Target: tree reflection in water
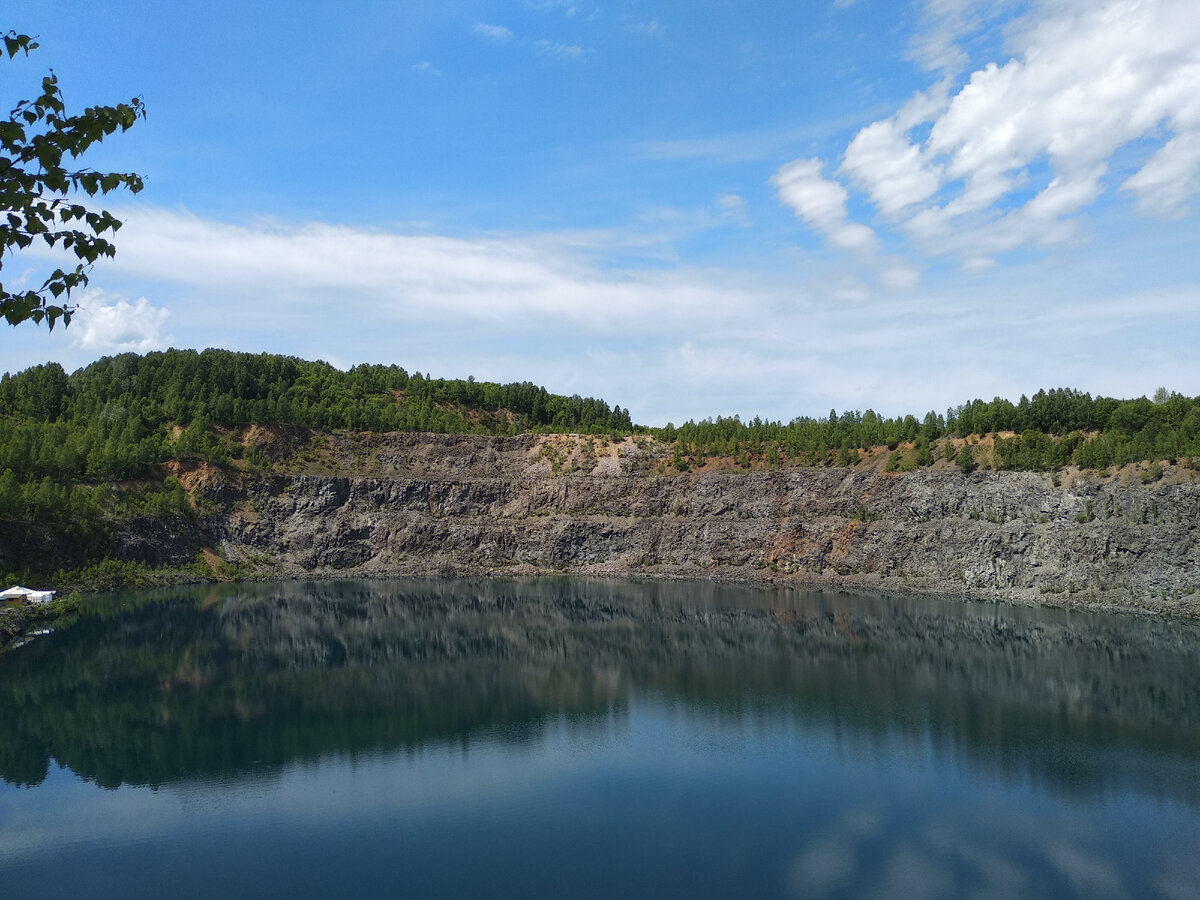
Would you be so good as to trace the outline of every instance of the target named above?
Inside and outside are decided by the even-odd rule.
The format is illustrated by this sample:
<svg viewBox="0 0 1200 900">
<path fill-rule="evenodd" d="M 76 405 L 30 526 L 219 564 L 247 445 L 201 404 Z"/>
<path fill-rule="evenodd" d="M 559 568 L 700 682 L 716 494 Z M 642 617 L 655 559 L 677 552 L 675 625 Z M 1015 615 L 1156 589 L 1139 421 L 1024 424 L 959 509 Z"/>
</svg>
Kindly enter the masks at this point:
<svg viewBox="0 0 1200 900">
<path fill-rule="evenodd" d="M 536 741 L 548 722 L 567 720 L 572 729 L 595 728 L 640 695 L 684 705 L 695 714 L 735 720 L 748 714 L 826 726 L 856 734 L 922 740 L 1010 775 L 1018 774 L 1087 796 L 1122 787 L 1200 803 L 1200 638 L 1194 624 L 934 600 L 707 583 L 565 579 L 513 580 L 424 579 L 389 582 L 302 583 L 184 588 L 94 597 L 73 625 L 0 657 L 0 777 L 19 786 L 42 783 L 52 759 L 102 786 L 171 784 L 198 778 L 270 775 L 292 762 L 478 740 Z"/>
</svg>

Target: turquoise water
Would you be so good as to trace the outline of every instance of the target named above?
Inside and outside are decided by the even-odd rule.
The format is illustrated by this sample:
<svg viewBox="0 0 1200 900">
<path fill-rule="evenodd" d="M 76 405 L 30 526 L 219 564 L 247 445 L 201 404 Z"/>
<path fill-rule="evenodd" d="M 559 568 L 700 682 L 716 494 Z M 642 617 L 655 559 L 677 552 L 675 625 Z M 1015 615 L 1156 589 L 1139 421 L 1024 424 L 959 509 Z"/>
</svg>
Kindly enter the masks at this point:
<svg viewBox="0 0 1200 900">
<path fill-rule="evenodd" d="M 533 581 L 425 580 L 205 587 L 93 597 L 79 619 L 0 657 L 0 888 L 4 897 L 653 896 L 1200 896 L 1200 632 L 1189 624 L 922 599 L 708 584 L 553 579 Z"/>
</svg>

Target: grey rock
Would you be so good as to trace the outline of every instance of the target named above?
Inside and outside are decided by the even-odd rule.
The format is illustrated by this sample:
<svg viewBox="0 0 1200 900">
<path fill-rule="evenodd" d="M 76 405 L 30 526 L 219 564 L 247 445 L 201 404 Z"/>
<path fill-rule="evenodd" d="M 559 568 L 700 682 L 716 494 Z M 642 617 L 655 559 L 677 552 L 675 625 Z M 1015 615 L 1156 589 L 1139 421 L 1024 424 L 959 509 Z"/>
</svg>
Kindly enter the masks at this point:
<svg viewBox="0 0 1200 900">
<path fill-rule="evenodd" d="M 266 576 L 387 576 L 422 572 L 646 574 L 791 581 L 967 595 L 1011 602 L 1129 609 L 1189 616 L 1200 615 L 1200 486 L 1169 469 L 1164 480 L 1149 484 L 1114 478 L 1055 487 L 1048 476 L 1036 473 L 936 470 L 891 475 L 870 469 L 814 468 L 654 475 L 641 448 L 620 457 L 618 465 L 555 475 L 532 437 L 390 435 L 373 437 L 371 465 L 357 475 L 229 476 L 204 488 L 218 511 L 200 529 L 213 545 L 224 543 L 227 560 L 257 560 L 259 574 Z"/>
</svg>

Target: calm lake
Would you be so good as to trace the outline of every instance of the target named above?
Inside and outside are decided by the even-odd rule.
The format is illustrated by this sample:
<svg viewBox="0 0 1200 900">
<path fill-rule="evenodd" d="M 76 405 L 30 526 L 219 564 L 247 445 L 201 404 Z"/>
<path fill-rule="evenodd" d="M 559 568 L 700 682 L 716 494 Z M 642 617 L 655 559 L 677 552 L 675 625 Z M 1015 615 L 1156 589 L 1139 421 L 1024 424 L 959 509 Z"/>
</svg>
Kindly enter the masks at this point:
<svg viewBox="0 0 1200 900">
<path fill-rule="evenodd" d="M 1195 624 L 916 598 L 701 583 L 563 579 L 449 580 L 210 586 L 93 596 L 77 619 L 0 656 L 0 892 L 5 898 L 438 896 L 497 897 L 731 896 L 1028 897 L 1200 897 L 1200 631 Z"/>
</svg>

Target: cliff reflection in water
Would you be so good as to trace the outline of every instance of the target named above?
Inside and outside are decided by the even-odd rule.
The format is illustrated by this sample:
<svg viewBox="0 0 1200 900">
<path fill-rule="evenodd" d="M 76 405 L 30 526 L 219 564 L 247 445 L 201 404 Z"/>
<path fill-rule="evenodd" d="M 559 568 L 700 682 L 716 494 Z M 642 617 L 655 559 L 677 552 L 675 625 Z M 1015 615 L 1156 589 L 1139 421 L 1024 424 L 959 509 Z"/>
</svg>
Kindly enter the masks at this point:
<svg viewBox="0 0 1200 900">
<path fill-rule="evenodd" d="M 644 698 L 680 705 L 720 722 L 749 716 L 794 722 L 800 739 L 811 729 L 869 741 L 882 738 L 928 742 L 936 754 L 969 760 L 1010 777 L 1026 777 L 1075 794 L 1121 788 L 1200 804 L 1200 632 L 1192 624 L 910 598 L 698 583 L 553 579 L 530 581 L 432 580 L 199 587 L 94 598 L 75 624 L 0 657 L 0 777 L 13 784 L 39 784 L 52 759 L 103 786 L 172 784 L 200 778 L 267 777 L 293 762 L 478 741 L 534 741 L 551 721 L 576 729 L 595 727 Z"/>
</svg>

